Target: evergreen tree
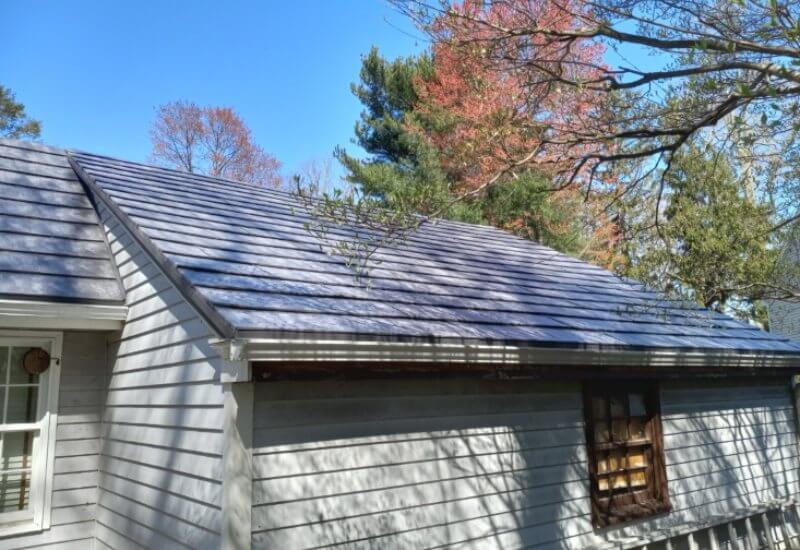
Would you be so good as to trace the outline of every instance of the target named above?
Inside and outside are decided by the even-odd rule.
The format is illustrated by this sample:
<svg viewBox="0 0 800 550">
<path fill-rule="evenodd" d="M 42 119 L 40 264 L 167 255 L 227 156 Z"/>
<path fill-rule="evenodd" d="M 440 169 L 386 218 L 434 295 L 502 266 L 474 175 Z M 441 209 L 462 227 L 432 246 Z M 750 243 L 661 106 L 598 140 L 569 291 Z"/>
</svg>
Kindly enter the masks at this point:
<svg viewBox="0 0 800 550">
<path fill-rule="evenodd" d="M 425 55 L 388 61 L 381 57 L 377 49 L 373 47 L 369 54 L 363 58 L 359 84 L 352 84 L 352 91 L 365 107 L 355 127 L 355 142 L 371 156 L 364 161 L 350 155 L 342 148 L 336 149 L 336 156 L 348 171 L 347 180 L 354 185 L 366 196 L 382 200 L 388 208 L 429 214 L 442 208 L 450 197 L 447 177 L 440 167 L 438 151 L 413 128 L 420 122 L 414 118 L 414 109 L 419 100 L 415 87 L 415 79 L 430 77 L 433 67 L 430 58 Z"/>
<path fill-rule="evenodd" d="M 460 183 L 458 174 L 443 169 L 442 153 L 426 136 L 425 129 L 435 128 L 437 132 L 446 132 L 450 121 L 447 112 L 421 108 L 418 84 L 434 76 L 434 63 L 428 54 L 386 61 L 374 47 L 363 59 L 359 83 L 351 85 L 353 92 L 364 106 L 360 120 L 356 123 L 354 141 L 370 155 L 365 161 L 350 155 L 342 148 L 337 148 L 336 155 L 347 171 L 346 179 L 365 197 L 379 200 L 388 208 L 406 212 L 414 212 L 474 223 L 491 224 L 576 255 L 585 251 L 588 239 L 581 216 L 575 214 L 581 210 L 580 201 L 566 200 L 564 194 L 556 196 L 551 192 L 549 179 L 531 169 L 520 172 L 501 185 L 491 187 L 484 192 L 468 199 L 455 200 Z"/>
<path fill-rule="evenodd" d="M 40 122 L 29 118 L 25 112 L 25 108 L 23 104 L 16 101 L 15 95 L 10 89 L 0 85 L 0 137 L 6 137 L 14 139 L 27 138 L 32 139 L 36 139 L 40 136 L 41 130 Z"/>
<path fill-rule="evenodd" d="M 744 318 L 758 318 L 762 315 L 759 300 L 769 292 L 778 260 L 778 249 L 773 242 L 771 207 L 744 191 L 747 187 L 726 155 L 709 147 L 692 146 L 675 158 L 673 168 L 667 175 L 667 203 L 661 216 L 663 221 L 648 233 L 649 237 L 640 243 L 641 253 L 632 266 L 631 274 L 669 292 L 675 292 L 694 299 L 701 305 L 720 311 L 732 310 Z"/>
</svg>

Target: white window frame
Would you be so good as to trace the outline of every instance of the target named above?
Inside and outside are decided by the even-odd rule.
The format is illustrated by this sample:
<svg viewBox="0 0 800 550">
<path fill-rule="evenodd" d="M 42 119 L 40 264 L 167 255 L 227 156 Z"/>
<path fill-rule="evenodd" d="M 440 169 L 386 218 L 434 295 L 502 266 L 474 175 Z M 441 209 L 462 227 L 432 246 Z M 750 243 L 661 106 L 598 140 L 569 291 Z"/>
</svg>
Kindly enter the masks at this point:
<svg viewBox="0 0 800 550">
<path fill-rule="evenodd" d="M 49 350 L 51 359 L 50 368 L 40 376 L 36 422 L 6 426 L 0 424 L 0 432 L 23 431 L 39 431 L 34 441 L 31 453 L 31 476 L 29 496 L 29 511 L 0 514 L 0 537 L 43 530 L 50 527 L 51 517 L 58 403 L 63 337 L 62 332 L 28 332 L 0 330 L 0 346 L 27 347 L 42 347 Z"/>
</svg>

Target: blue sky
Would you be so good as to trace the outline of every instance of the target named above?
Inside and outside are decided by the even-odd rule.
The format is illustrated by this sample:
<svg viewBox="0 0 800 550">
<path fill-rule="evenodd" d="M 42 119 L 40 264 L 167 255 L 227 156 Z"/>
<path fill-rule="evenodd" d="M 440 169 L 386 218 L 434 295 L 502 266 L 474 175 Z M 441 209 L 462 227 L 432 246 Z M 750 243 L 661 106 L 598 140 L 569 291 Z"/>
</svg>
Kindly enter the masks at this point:
<svg viewBox="0 0 800 550">
<path fill-rule="evenodd" d="M 357 79 L 361 56 L 376 44 L 389 57 L 412 54 L 426 46 L 410 23 L 382 0 L 231 2 L 188 1 L 134 2 L 99 1 L 41 2 L 1 0 L 0 7 L 3 35 L 0 51 L 0 83 L 12 89 L 31 115 L 42 121 L 44 142 L 135 160 L 147 160 L 150 148 L 148 132 L 156 105 L 184 98 L 202 104 L 231 106 L 239 112 L 252 129 L 258 143 L 281 160 L 288 175 L 310 160 L 328 157 L 337 144 L 350 146 L 353 125 L 361 109 L 348 85 Z"/>
</svg>

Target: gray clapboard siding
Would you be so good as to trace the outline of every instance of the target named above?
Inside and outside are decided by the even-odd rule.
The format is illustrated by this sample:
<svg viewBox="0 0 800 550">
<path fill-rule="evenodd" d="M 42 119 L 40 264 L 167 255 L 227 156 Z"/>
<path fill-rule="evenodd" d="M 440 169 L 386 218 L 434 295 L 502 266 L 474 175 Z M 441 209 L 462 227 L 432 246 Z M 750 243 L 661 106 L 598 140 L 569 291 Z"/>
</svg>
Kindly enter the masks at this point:
<svg viewBox="0 0 800 550">
<path fill-rule="evenodd" d="M 689 523 L 761 501 L 798 494 L 800 472 L 792 406 L 787 387 L 773 382 L 735 385 L 717 381 L 712 385 L 665 384 L 662 388 L 662 406 L 669 488 L 674 510 L 671 514 L 598 534 L 591 527 L 580 387 L 576 384 L 460 381 L 435 381 L 266 383 L 255 386 L 253 546 L 275 548 L 340 547 L 355 548 L 541 548 L 576 549 Z"/>
<path fill-rule="evenodd" d="M 107 209 L 101 205 L 98 210 L 126 293 L 129 314 L 124 329 L 109 339 L 108 395 L 105 401 L 97 523 L 97 537 L 100 544 L 113 548 L 219 548 L 221 489 L 222 419 L 222 390 L 219 380 L 220 359 L 207 342 L 213 335 L 203 322 Z"/>
<path fill-rule="evenodd" d="M 74 549 L 91 547 L 94 531 L 97 498 L 100 432 L 106 358 L 105 335 L 100 333 L 65 332 L 63 341 L 56 446 L 54 469 L 54 488 L 52 498 L 51 528 L 42 532 L 0 539 L 0 549 L 33 548 Z"/>
<path fill-rule="evenodd" d="M 768 308 L 770 325 L 770 329 L 778 333 L 792 338 L 796 340 L 800 339 L 800 302 L 790 301 L 779 301 L 775 300 L 768 302 Z"/>
<path fill-rule="evenodd" d="M 464 382 L 329 383 L 257 385 L 255 409 L 253 547 L 300 548 L 347 542 L 351 547 L 427 547 L 485 535 L 489 527 L 495 530 L 544 523 L 535 532 L 536 538 L 557 530 L 564 534 L 584 532 L 579 518 L 587 501 L 580 393 L 574 385 L 497 384 Z"/>
</svg>

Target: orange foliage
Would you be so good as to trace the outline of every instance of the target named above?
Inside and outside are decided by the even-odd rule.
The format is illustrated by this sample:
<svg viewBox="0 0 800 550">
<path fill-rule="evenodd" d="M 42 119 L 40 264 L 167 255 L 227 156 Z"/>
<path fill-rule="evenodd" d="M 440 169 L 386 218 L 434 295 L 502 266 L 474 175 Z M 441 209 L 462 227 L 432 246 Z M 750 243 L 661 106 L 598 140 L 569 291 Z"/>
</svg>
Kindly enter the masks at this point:
<svg viewBox="0 0 800 550">
<path fill-rule="evenodd" d="M 586 13 L 580 0 L 509 0 L 498 2 L 468 0 L 453 5 L 451 10 L 434 21 L 430 29 L 434 38 L 433 49 L 434 77 L 418 78 L 414 85 L 420 99 L 417 110 L 426 124 L 410 126 L 414 130 L 423 133 L 441 153 L 442 168 L 457 182 L 456 192 L 469 193 L 506 181 L 523 171 L 533 169 L 550 177 L 554 184 L 550 200 L 588 220 L 590 237 L 582 256 L 607 268 L 620 269 L 625 261 L 619 250 L 621 234 L 617 221 L 604 210 L 604 199 L 613 194 L 614 182 L 608 182 L 585 200 L 586 173 L 594 166 L 588 162 L 577 172 L 573 171 L 581 157 L 596 150 L 577 138 L 605 125 L 604 96 L 591 86 L 580 88 L 563 83 L 562 79 L 588 82 L 603 77 L 603 45 L 590 40 L 561 41 L 534 34 L 510 39 L 503 29 L 544 27 L 559 30 L 573 29 L 582 26 L 579 14 Z M 505 226 L 521 235 L 536 212 L 528 212 Z M 567 233 L 573 220 L 566 219 L 561 227 L 547 227 L 552 234 Z"/>
<path fill-rule="evenodd" d="M 193 103 L 181 101 L 169 103 L 159 107 L 156 119 L 151 130 L 152 154 L 154 159 L 170 166 L 194 173 L 204 173 L 218 177 L 267 186 L 281 186 L 280 162 L 254 143 L 251 131 L 233 109 L 225 107 L 200 107 Z"/>
<path fill-rule="evenodd" d="M 559 82 L 559 77 L 568 74 L 571 79 L 591 80 L 601 76 L 603 46 L 588 40 L 578 40 L 567 43 L 533 35 L 509 41 L 499 29 L 538 25 L 546 28 L 565 29 L 579 25 L 573 13 L 580 13 L 579 2 L 572 0 L 513 0 L 489 3 L 467 0 L 433 22 L 435 78 L 416 81 L 418 94 L 429 118 L 441 121 L 426 128 L 426 134 L 444 154 L 447 169 L 469 191 L 506 172 L 533 167 L 550 174 L 565 172 L 581 153 L 571 145 L 571 137 L 580 134 L 588 125 L 596 125 L 602 97 L 595 91 L 567 86 Z"/>
</svg>

